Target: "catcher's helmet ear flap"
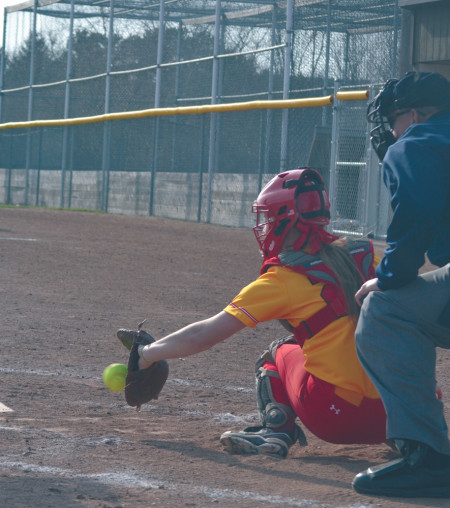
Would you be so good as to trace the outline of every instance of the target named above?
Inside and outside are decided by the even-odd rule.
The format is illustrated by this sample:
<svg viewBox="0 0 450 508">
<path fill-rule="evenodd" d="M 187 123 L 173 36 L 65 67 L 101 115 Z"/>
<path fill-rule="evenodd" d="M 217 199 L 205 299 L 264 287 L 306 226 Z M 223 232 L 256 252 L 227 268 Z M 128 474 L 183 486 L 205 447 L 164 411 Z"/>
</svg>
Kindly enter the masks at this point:
<svg viewBox="0 0 450 508">
<path fill-rule="evenodd" d="M 305 224 L 324 226 L 328 225 L 330 221 L 330 205 L 329 196 L 323 180 L 321 176 L 316 170 L 309 168 L 303 168 L 296 191 L 296 201 L 299 217 L 299 221 Z"/>
<path fill-rule="evenodd" d="M 299 222 L 308 225 L 326 226 L 330 219 L 330 208 L 329 197 L 322 178 L 316 170 L 309 168 L 301 168 L 281 173 L 273 178 L 262 190 L 253 205 L 252 211 L 256 214 L 256 225 L 253 229 L 263 255 L 265 259 L 278 255 L 284 240 L 289 231 Z"/>
</svg>

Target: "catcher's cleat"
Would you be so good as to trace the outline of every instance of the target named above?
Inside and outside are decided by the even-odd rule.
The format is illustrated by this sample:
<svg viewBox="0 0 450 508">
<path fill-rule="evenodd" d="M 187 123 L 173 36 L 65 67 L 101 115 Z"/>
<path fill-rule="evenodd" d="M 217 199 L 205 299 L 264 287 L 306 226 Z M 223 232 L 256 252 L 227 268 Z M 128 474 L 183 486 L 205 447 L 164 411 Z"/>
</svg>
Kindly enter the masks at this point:
<svg viewBox="0 0 450 508">
<path fill-rule="evenodd" d="M 245 455 L 254 454 L 263 454 L 285 459 L 291 446 L 293 446 L 297 440 L 306 444 L 306 439 L 300 427 L 295 425 L 293 434 L 286 431 L 279 431 L 266 427 L 259 426 L 253 427 L 248 427 L 242 431 L 236 432 L 228 431 L 222 434 L 220 441 L 226 451 L 233 454 L 241 454 Z"/>
</svg>

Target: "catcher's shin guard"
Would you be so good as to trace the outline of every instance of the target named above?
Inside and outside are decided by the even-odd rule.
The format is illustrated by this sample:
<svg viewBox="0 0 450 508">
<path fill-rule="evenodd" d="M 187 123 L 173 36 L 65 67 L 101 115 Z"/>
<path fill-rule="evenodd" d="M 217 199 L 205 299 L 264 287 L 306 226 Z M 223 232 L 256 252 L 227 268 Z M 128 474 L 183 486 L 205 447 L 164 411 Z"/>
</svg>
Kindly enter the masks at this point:
<svg viewBox="0 0 450 508">
<path fill-rule="evenodd" d="M 292 408 L 276 398 L 274 394 L 273 383 L 279 383 L 278 389 L 283 389 L 281 383 L 280 377 L 275 365 L 275 359 L 276 349 L 282 344 L 293 341 L 292 335 L 272 342 L 268 349 L 264 351 L 260 358 L 256 363 L 256 388 L 258 412 L 262 426 L 270 429 L 279 430 L 291 429 L 295 427 L 294 423 L 296 416 Z M 306 438 L 300 430 L 299 439 L 301 445 L 306 445 Z M 267 368 L 273 365 L 273 368 Z"/>
</svg>

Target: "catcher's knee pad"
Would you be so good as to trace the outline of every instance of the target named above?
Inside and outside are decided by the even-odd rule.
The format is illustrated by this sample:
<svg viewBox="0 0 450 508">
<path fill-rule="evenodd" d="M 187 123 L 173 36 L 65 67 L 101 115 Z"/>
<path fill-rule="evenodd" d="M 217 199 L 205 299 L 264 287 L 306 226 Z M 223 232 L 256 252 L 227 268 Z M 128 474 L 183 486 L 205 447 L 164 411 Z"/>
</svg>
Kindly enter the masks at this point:
<svg viewBox="0 0 450 508">
<path fill-rule="evenodd" d="M 262 366 L 267 362 L 274 363 L 274 359 L 276 352 L 276 348 L 290 340 L 292 336 L 284 338 L 276 340 L 269 346 L 268 350 L 264 351 L 256 364 L 256 388 L 258 412 L 262 425 L 266 427 L 276 428 L 284 426 L 289 419 L 296 418 L 293 410 L 288 406 L 277 401 L 274 396 L 271 383 L 272 378 L 280 379 L 278 372 L 273 370 L 267 369 Z"/>
<path fill-rule="evenodd" d="M 298 344 L 294 337 L 291 333 L 290 335 L 284 336 L 273 341 L 263 353 L 258 361 L 257 360 L 256 369 L 258 369 L 260 363 L 263 358 L 269 361 L 275 362 L 276 353 L 278 348 L 284 344 Z"/>
</svg>

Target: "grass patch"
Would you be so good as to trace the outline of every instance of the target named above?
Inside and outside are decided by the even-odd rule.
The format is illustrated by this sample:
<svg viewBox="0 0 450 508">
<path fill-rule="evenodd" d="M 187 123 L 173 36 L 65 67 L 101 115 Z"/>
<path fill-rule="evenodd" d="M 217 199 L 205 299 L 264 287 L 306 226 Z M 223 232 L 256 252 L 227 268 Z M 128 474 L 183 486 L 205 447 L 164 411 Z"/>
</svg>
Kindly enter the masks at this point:
<svg viewBox="0 0 450 508">
<path fill-rule="evenodd" d="M 18 205 L 0 204 L 0 208 L 12 208 L 19 209 L 17 208 L 26 209 L 42 210 L 63 211 L 77 212 L 100 213 L 102 214 L 107 213 L 101 210 L 97 210 L 78 208 L 72 208 L 50 207 L 46 207 L 27 205 L 29 206 L 23 205 Z"/>
</svg>

